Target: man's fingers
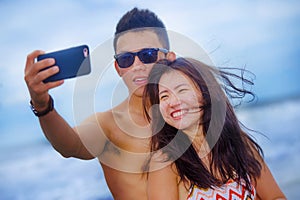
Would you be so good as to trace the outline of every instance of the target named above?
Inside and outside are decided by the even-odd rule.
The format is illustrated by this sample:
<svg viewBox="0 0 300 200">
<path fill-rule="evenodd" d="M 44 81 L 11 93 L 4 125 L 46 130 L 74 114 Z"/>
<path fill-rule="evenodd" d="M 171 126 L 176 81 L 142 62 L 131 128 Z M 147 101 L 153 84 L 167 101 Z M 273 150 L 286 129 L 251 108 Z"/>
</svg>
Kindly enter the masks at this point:
<svg viewBox="0 0 300 200">
<path fill-rule="evenodd" d="M 55 64 L 55 59 L 51 58 L 46 59 L 36 62 L 35 63 L 35 58 L 40 55 L 45 53 L 43 52 L 45 51 L 37 50 L 27 56 L 26 64 L 25 69 L 25 76 L 27 76 L 31 77 L 31 75 L 35 76 L 40 71 L 45 68 L 49 67 Z"/>
<path fill-rule="evenodd" d="M 51 76 L 59 72 L 59 70 L 58 66 L 54 66 L 52 67 L 51 67 L 42 71 L 38 72 L 35 78 L 35 82 L 38 83 L 42 82 L 42 81 Z"/>
<path fill-rule="evenodd" d="M 64 82 L 64 80 L 58 80 L 60 81 L 50 82 L 46 83 L 45 85 L 47 89 L 48 90 L 59 86 L 63 84 Z"/>
<path fill-rule="evenodd" d="M 36 63 L 35 62 L 34 72 L 37 73 L 42 70 L 55 64 L 55 59 L 51 58 L 47 58 L 47 59 L 42 60 Z"/>
<path fill-rule="evenodd" d="M 27 55 L 25 70 L 25 71 L 31 66 L 34 64 L 34 61 L 37 56 L 45 53 L 44 51 L 40 50 L 36 50 L 31 53 Z"/>
</svg>

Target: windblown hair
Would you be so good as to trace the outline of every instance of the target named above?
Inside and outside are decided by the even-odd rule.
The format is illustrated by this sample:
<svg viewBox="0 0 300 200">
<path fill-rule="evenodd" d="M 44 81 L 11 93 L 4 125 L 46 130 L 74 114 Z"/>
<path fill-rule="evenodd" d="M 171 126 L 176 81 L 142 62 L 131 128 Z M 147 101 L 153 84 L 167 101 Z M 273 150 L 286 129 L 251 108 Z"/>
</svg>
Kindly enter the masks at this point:
<svg viewBox="0 0 300 200">
<path fill-rule="evenodd" d="M 114 40 L 114 50 L 116 50 L 117 41 L 121 35 L 129 31 L 135 31 L 135 32 L 148 30 L 152 31 L 158 36 L 159 40 L 164 48 L 169 50 L 169 41 L 168 36 L 165 25 L 163 23 L 157 16 L 156 14 L 151 11 L 147 9 L 143 9 L 133 8 L 133 9 L 127 12 L 119 21 L 116 27 L 115 35 Z"/>
<path fill-rule="evenodd" d="M 179 175 L 182 181 L 191 185 L 187 186 L 191 188 L 195 185 L 201 188 L 213 188 L 224 184 L 230 179 L 241 181 L 245 181 L 247 189 L 251 191 L 251 180 L 255 180 L 260 176 L 260 172 L 262 168 L 260 162 L 263 157 L 263 153 L 261 147 L 243 130 L 235 114 L 234 109 L 230 102 L 228 97 L 242 97 L 247 94 L 254 96 L 252 92 L 242 88 L 235 87 L 230 77 L 238 78 L 244 82 L 253 85 L 252 81 L 226 71 L 212 67 L 191 58 L 178 58 L 174 61 L 162 60 L 155 64 L 149 75 L 147 84 L 144 91 L 143 102 L 144 110 L 147 118 L 152 124 L 151 152 L 160 151 L 167 156 L 167 160 L 174 161 Z M 203 114 L 200 121 L 203 128 L 204 135 L 210 147 L 209 160 L 209 166 L 207 167 L 198 155 L 188 136 L 180 130 L 176 129 L 165 122 L 161 114 L 158 106 L 153 106 L 159 103 L 159 82 L 162 75 L 176 69 L 191 79 L 202 94 L 203 98 Z M 213 118 L 213 110 L 219 102 L 223 102 L 224 108 L 224 114 L 217 114 L 217 119 Z M 211 129 L 211 126 L 220 128 Z M 220 130 L 219 134 L 216 130 Z"/>
</svg>

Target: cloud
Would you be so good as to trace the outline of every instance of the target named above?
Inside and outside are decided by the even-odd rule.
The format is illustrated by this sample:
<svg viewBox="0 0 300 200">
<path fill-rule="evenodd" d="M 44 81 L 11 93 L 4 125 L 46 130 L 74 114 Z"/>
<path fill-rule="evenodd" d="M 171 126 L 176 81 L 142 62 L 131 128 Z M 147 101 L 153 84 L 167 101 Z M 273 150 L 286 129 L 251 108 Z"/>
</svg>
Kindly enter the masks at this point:
<svg viewBox="0 0 300 200">
<path fill-rule="evenodd" d="M 272 55 L 276 48 L 275 56 L 294 52 L 296 47 L 289 46 L 291 38 L 296 38 L 299 33 L 299 26 L 292 20 L 299 19 L 300 7 L 297 1 L 290 3 L 276 1 L 271 4 L 263 2 L 242 2 L 235 1 L 220 3 L 188 0 L 184 1 L 164 1 L 159 4 L 154 4 L 147 1 L 94 1 L 80 2 L 55 0 L 47 3 L 34 0 L 26 2 L 21 1 L 13 2 L 7 1 L 1 3 L 0 10 L 2 16 L 1 21 L 0 41 L 4 50 L 0 57 L 1 61 L 0 66 L 0 80 L 1 103 L 12 105 L 16 103 L 20 103 L 28 100 L 28 93 L 23 78 L 26 55 L 35 49 L 42 49 L 46 51 L 52 51 L 84 43 L 88 43 L 91 49 L 113 36 L 116 23 L 123 14 L 135 6 L 152 10 L 164 21 L 168 29 L 181 33 L 191 38 L 209 52 L 217 48 L 217 51 L 212 54 L 217 63 L 226 63 L 228 59 L 235 63 L 240 63 L 240 66 L 253 60 L 264 51 Z M 259 72 L 265 69 L 280 67 L 271 63 L 263 68 L 259 66 L 252 66 L 255 71 Z M 60 90 L 71 90 L 71 85 Z M 287 41 L 283 45 L 278 41 Z M 276 45 L 273 49 L 272 44 Z"/>
<path fill-rule="evenodd" d="M 0 67 L 1 71 L 0 76 L 1 85 L 0 89 L 2 93 L 1 102 L 5 104 L 12 104 L 23 101 L 28 98 L 27 90 L 23 79 L 26 56 L 32 51 L 36 49 L 42 49 L 48 52 L 81 44 L 90 44 L 92 49 L 100 43 L 107 37 L 112 37 L 114 23 L 108 17 L 104 19 L 100 17 L 103 14 L 109 16 L 108 11 L 104 8 L 90 11 L 89 6 L 71 1 L 53 1 L 48 4 L 38 1 L 31 1 L 29 4 L 21 1 L 18 4 L 8 3 L 1 7 L 1 14 L 7 19 L 1 18 L 3 22 L 1 28 L 1 44 L 4 44 L 4 51 L 0 56 L 1 62 Z M 97 15 L 100 9 L 101 15 Z"/>
</svg>

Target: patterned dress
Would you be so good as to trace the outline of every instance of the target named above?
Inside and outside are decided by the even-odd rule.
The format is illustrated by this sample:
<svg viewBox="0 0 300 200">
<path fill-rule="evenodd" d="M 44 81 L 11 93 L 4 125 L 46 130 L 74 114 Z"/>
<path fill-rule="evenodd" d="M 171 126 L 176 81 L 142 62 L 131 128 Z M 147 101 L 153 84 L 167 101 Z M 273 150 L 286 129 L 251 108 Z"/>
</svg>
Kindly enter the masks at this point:
<svg viewBox="0 0 300 200">
<path fill-rule="evenodd" d="M 187 200 L 254 200 L 255 198 L 256 192 L 254 187 L 252 185 L 252 190 L 250 191 L 249 192 L 246 188 L 246 184 L 243 182 L 239 184 L 239 183 L 231 179 L 225 184 L 223 186 L 212 189 L 211 188 L 205 189 L 199 188 L 196 186 L 193 187 L 188 197 L 187 196 Z"/>
</svg>

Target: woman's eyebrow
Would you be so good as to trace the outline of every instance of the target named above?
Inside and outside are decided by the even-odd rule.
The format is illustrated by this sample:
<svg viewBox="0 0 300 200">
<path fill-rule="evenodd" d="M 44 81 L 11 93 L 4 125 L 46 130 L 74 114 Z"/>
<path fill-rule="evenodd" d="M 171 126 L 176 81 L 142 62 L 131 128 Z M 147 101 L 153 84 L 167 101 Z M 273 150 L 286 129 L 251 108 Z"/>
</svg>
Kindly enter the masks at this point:
<svg viewBox="0 0 300 200">
<path fill-rule="evenodd" d="M 166 88 L 165 90 L 164 90 L 160 92 L 159 91 L 159 95 L 164 94 L 162 93 L 167 93 L 168 92 Z"/>
<path fill-rule="evenodd" d="M 174 88 L 175 90 L 181 87 L 185 86 L 189 87 L 191 85 L 189 84 L 183 83 L 178 85 Z"/>
</svg>

